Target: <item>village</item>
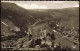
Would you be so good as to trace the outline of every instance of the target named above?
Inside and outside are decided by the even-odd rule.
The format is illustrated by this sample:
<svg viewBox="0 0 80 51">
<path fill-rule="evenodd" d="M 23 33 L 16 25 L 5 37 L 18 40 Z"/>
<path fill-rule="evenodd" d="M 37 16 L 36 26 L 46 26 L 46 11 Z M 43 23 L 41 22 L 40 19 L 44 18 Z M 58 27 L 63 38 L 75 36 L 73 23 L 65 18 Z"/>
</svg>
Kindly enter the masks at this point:
<svg viewBox="0 0 80 51">
<path fill-rule="evenodd" d="M 41 49 L 44 50 L 45 49 L 45 50 L 53 50 L 57 48 L 60 48 L 60 49 L 62 48 L 65 49 L 66 48 L 69 48 L 65 46 L 65 48 L 64 47 L 63 45 L 62 46 L 60 42 L 55 42 L 56 39 L 55 34 L 58 34 L 59 36 L 61 36 L 62 39 L 67 39 L 68 41 L 71 41 L 71 43 L 73 43 L 72 47 L 73 49 L 76 49 L 78 44 L 79 44 L 79 41 L 78 38 L 79 38 L 78 36 L 80 35 L 77 34 L 78 32 L 75 31 L 74 28 L 72 30 L 67 33 L 66 31 L 63 31 L 62 33 L 59 32 L 56 29 L 54 29 L 53 30 L 49 28 L 47 23 L 44 23 L 44 24 L 40 25 L 40 27 L 37 26 L 35 28 L 33 24 L 33 29 L 31 25 L 31 28 L 30 27 L 28 27 L 28 31 L 25 30 L 24 33 L 27 34 L 23 38 L 20 38 L 17 40 L 16 47 L 12 49 L 19 49 L 19 50 L 22 50 L 23 49 L 27 50 L 28 49 L 29 50 L 29 49 L 41 50 Z M 14 32 L 14 33 L 21 32 L 20 28 L 17 27 L 14 27 L 14 29 L 9 29 L 10 31 Z M 55 24 L 58 25 L 57 28 L 59 25 L 58 24 Z M 70 47 L 69 50 L 70 50 Z M 3 23 L 3 22 L 2 22 Z M 56 28 L 56 27 L 55 27 Z M 59 29 L 59 28 L 58 28 Z M 59 30 L 60 31 L 60 30 Z M 8 48 L 8 47 L 7 47 Z"/>
</svg>

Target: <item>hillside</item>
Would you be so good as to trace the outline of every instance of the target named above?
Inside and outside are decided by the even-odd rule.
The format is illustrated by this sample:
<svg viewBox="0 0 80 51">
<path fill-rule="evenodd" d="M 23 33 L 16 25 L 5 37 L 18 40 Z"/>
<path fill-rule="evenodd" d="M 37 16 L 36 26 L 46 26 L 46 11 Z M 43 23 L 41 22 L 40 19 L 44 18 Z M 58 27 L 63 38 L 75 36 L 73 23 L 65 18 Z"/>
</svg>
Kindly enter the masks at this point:
<svg viewBox="0 0 80 51">
<path fill-rule="evenodd" d="M 57 38 L 57 40 L 54 40 L 57 42 L 59 38 L 58 38 L 56 34 L 57 34 L 59 33 L 55 33 L 52 31 L 53 27 L 57 28 L 54 30 L 59 29 L 63 28 L 61 27 L 66 27 L 66 30 L 70 31 L 74 26 L 74 29 L 77 31 L 79 31 L 79 8 L 77 7 L 70 8 L 58 9 L 31 9 L 33 10 L 29 9 L 25 9 L 20 7 L 13 3 L 11 3 L 1 2 L 1 39 L 2 37 L 1 41 L 3 42 L 1 42 L 2 44 L 0 45 L 5 46 L 16 46 L 19 40 L 19 43 L 23 43 L 20 41 L 24 41 L 25 38 L 27 42 L 28 41 L 27 34 L 26 35 L 25 31 L 28 31 L 28 27 L 31 28 L 32 33 L 35 38 L 37 37 L 35 36 L 40 36 L 41 32 L 40 31 L 42 28 L 43 30 L 46 29 L 48 33 L 49 32 L 51 34 L 55 34 L 55 35 Z M 19 29 L 21 30 L 17 32 L 15 31 L 10 31 L 15 28 L 16 26 L 18 30 Z M 56 26 L 56 24 L 58 24 L 59 22 L 59 26 Z M 64 40 L 63 38 L 62 42 Z M 69 42 L 69 43 L 73 44 L 70 42 Z M 9 44 L 10 42 L 12 44 Z M 8 41 L 9 43 L 7 43 Z M 66 41 L 67 43 L 67 40 Z M 63 45 L 63 42 L 62 43 Z"/>
<path fill-rule="evenodd" d="M 73 8 L 75 7 L 71 8 L 57 9 L 38 9 L 34 10 L 33 8 L 33 10 L 27 9 L 22 8 L 13 3 L 9 3 L 3 2 L 1 4 L 1 20 L 7 19 L 13 23 L 14 25 L 18 27 L 23 31 L 27 30 L 27 27 L 29 27 L 29 25 L 32 25 L 39 21 L 43 21 L 43 20 L 47 22 L 51 22 L 52 21 L 56 22 L 60 24 L 60 27 L 66 27 L 67 30 L 68 28 L 68 30 L 73 28 L 74 26 L 75 30 L 78 30 L 79 28 L 79 8 L 77 7 Z M 41 24 L 43 23 L 39 23 L 37 24 Z M 9 23 L 8 25 L 10 25 Z"/>
<path fill-rule="evenodd" d="M 25 27 L 25 25 L 33 24 L 35 22 L 39 20 L 45 20 L 46 19 L 46 20 L 58 21 L 58 22 L 63 22 L 64 21 L 65 22 L 66 21 L 72 22 L 73 26 L 76 25 L 75 27 L 78 27 L 77 25 L 80 25 L 78 24 L 78 18 L 79 18 L 79 8 L 65 8 L 65 9 L 44 9 L 42 10 L 42 9 L 41 10 L 40 9 L 37 9 L 37 10 L 27 10 L 16 5 L 16 4 L 13 3 L 5 3 L 5 2 L 3 2 L 1 3 L 1 18 L 5 17 L 11 20 L 11 21 L 13 21 L 15 25 L 16 24 L 16 25 L 21 27 L 21 26 L 24 26 Z M 76 19 L 75 21 L 74 19 Z M 17 23 L 19 23 L 18 25 Z M 26 23 L 26 24 L 25 23 Z M 76 23 L 76 24 L 75 24 Z M 25 25 L 24 24 L 25 24 Z"/>
</svg>

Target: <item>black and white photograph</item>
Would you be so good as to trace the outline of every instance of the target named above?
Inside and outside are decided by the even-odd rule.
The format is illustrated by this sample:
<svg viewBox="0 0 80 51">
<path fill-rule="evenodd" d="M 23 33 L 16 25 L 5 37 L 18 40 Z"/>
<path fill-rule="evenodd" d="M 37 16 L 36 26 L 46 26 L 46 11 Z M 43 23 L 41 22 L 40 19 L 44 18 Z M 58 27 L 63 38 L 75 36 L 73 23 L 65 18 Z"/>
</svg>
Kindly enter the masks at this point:
<svg viewBox="0 0 80 51">
<path fill-rule="evenodd" d="M 43 50 L 48 51 L 50 50 L 55 51 L 79 51 L 79 1 L 1 1 L 1 43 L 0 41 L 1 45 L 1 51 L 5 51 L 18 50 L 23 50 L 21 51 L 25 50 L 27 51 L 30 50 L 41 50 L 39 51 Z"/>
</svg>

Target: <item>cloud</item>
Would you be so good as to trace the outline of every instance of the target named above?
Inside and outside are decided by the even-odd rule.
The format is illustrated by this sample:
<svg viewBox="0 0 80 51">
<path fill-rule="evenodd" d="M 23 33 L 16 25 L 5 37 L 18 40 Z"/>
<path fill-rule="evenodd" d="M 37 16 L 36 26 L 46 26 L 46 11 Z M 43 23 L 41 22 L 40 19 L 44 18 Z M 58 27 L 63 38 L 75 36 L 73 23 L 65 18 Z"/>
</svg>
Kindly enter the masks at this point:
<svg viewBox="0 0 80 51">
<path fill-rule="evenodd" d="M 34 4 L 29 4 L 23 3 L 25 4 L 18 3 L 17 5 L 26 9 L 46 9 L 48 8 L 44 5 L 40 5 L 36 4 L 32 3 Z"/>
<path fill-rule="evenodd" d="M 64 3 L 66 1 L 52 1 L 55 3 Z"/>
<path fill-rule="evenodd" d="M 75 7 L 79 7 L 79 4 L 75 5 L 73 6 Z"/>
<path fill-rule="evenodd" d="M 43 5 L 39 8 L 47 9 L 47 7 Z"/>
</svg>

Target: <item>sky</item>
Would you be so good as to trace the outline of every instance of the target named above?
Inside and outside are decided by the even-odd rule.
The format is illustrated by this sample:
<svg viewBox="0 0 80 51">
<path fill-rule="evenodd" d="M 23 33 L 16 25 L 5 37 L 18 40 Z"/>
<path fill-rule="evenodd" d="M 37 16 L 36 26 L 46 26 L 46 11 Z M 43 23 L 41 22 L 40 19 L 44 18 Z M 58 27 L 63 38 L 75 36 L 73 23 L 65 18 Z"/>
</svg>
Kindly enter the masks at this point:
<svg viewBox="0 0 80 51">
<path fill-rule="evenodd" d="M 5 2 L 14 3 L 21 7 L 25 8 L 26 9 L 59 9 L 66 8 L 75 7 L 79 7 L 79 1 L 2 1 L 0 2 Z"/>
</svg>

